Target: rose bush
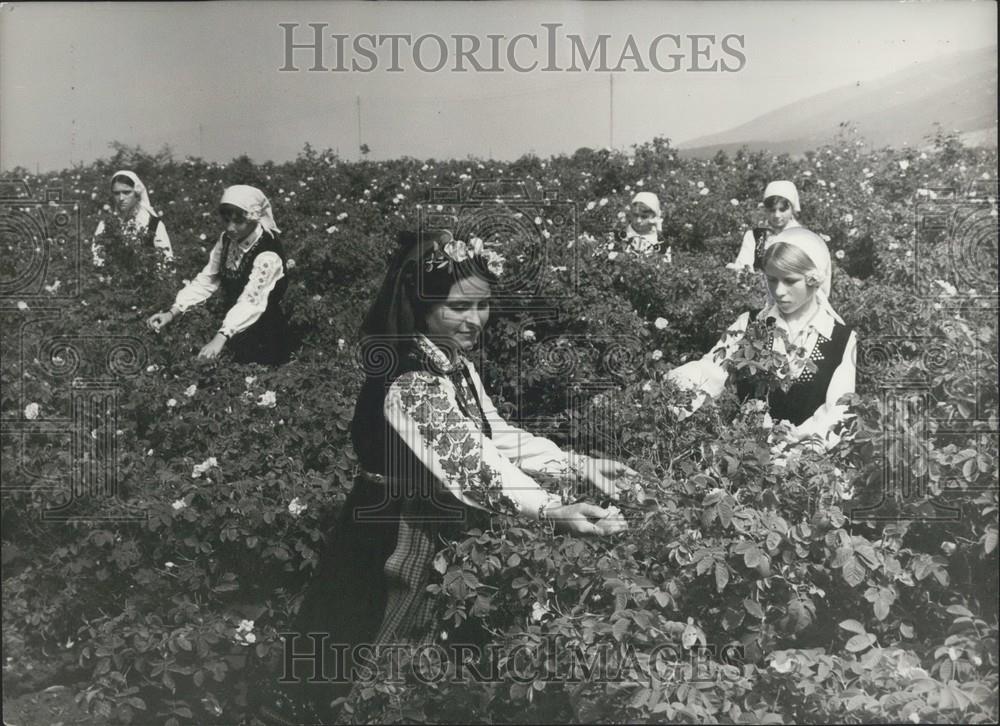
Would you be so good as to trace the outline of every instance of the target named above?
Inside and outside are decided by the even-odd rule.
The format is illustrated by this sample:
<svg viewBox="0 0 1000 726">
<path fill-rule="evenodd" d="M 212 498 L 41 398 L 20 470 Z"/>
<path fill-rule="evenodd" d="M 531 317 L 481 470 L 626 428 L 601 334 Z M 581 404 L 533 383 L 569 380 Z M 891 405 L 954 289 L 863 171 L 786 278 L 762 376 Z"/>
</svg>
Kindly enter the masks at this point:
<svg viewBox="0 0 1000 726">
<path fill-rule="evenodd" d="M 555 534 L 542 525 L 499 519 L 490 531 L 472 531 L 440 553 L 432 586 L 445 636 L 476 622 L 521 663 L 502 663 L 490 679 L 450 665 L 452 678 L 373 682 L 363 706 L 369 719 L 432 721 L 986 722 L 997 720 L 997 518 L 996 261 L 955 245 L 962 228 L 920 228 L 915 205 L 955 189 L 995 230 L 996 190 L 982 185 L 996 169 L 996 151 L 970 149 L 941 134 L 921 150 L 868 149 L 849 130 L 838 143 L 794 159 L 741 152 L 705 160 L 684 159 L 662 138 L 624 153 L 587 149 L 546 160 L 348 162 L 307 147 L 295 162 L 218 164 L 118 147 L 113 158 L 45 177 L 22 174 L 35 189 L 60 184 L 80 204 L 86 232 L 105 204 L 109 173 L 131 167 L 144 179 L 174 241 L 175 267 L 160 267 L 149 249 L 109 250 L 104 267 L 84 265 L 79 296 L 4 309 L 3 417 L 34 424 L 69 416 L 88 380 L 109 381 L 116 394 L 87 408 L 91 438 L 76 444 L 40 425 L 4 435 L 4 686 L 23 691 L 57 681 L 82 683 L 79 697 L 101 723 L 237 723 L 282 646 L 277 634 L 289 623 L 356 468 L 348 428 L 360 380 L 356 333 L 399 229 L 416 227 L 431 188 L 501 179 L 575 203 L 575 234 L 555 244 L 543 235 L 513 241 L 504 253 L 513 271 L 534 264 L 540 297 L 499 300 L 486 337 L 483 377 L 505 415 L 567 446 L 622 458 L 642 474 L 644 489 L 623 502 L 629 533 L 598 543 Z M 803 197 L 802 223 L 827 237 L 836 258 L 832 300 L 862 340 L 858 391 L 844 441 L 828 455 L 803 450 L 775 462 L 764 410 L 727 394 L 681 422 L 671 412 L 689 399 L 665 381 L 665 371 L 708 350 L 735 316 L 764 297 L 758 277 L 727 271 L 745 227 L 758 222 L 760 192 L 772 178 L 794 178 Z M 214 207 L 224 185 L 257 184 L 269 195 L 291 259 L 287 302 L 298 341 L 293 361 L 278 369 L 194 360 L 224 314 L 214 300 L 153 335 L 143 323 L 204 265 L 218 230 Z M 674 261 L 635 258 L 609 245 L 630 197 L 640 189 L 661 197 Z M 69 496 L 73 468 L 106 466 L 115 466 L 114 496 Z M 553 657 L 552 642 L 577 660 Z"/>
</svg>

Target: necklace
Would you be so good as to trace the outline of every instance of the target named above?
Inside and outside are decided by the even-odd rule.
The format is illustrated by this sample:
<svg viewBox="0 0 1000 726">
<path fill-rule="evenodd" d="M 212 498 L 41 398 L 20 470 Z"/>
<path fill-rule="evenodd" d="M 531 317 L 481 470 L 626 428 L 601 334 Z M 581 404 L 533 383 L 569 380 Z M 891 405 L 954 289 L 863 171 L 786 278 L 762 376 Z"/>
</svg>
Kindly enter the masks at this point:
<svg viewBox="0 0 1000 726">
<path fill-rule="evenodd" d="M 796 346 L 803 334 L 809 329 L 813 322 L 821 311 L 821 308 L 817 305 L 815 310 L 804 324 L 793 330 L 786 319 L 786 325 L 788 325 L 788 341 L 791 346 Z"/>
</svg>

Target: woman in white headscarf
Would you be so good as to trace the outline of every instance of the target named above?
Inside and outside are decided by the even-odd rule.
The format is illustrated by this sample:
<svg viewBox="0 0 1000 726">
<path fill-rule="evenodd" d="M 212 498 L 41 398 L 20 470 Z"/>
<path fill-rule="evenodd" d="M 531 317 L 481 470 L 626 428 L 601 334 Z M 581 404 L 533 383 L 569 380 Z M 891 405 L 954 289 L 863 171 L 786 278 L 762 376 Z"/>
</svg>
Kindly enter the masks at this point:
<svg viewBox="0 0 1000 726">
<path fill-rule="evenodd" d="M 173 253 L 166 227 L 151 205 L 147 189 L 139 177 L 131 171 L 121 169 L 111 177 L 112 213 L 100 221 L 95 231 L 92 245 L 93 263 L 95 267 L 104 267 L 108 253 L 119 251 L 107 249 L 109 245 L 150 245 L 160 252 L 165 263 L 173 260 Z"/>
<path fill-rule="evenodd" d="M 648 192 L 640 192 L 632 198 L 627 215 L 629 222 L 627 228 L 618 232 L 615 236 L 615 240 L 622 249 L 641 255 L 648 256 L 658 253 L 664 254 L 667 261 L 671 262 L 671 250 L 662 235 L 662 213 L 659 199 L 655 194 Z"/>
<path fill-rule="evenodd" d="M 226 228 L 212 250 L 209 261 L 200 273 L 178 293 L 171 310 L 153 315 L 147 323 L 155 332 L 190 308 L 202 303 L 221 287 L 229 311 L 214 338 L 200 350 L 199 358 L 216 358 L 224 347 L 230 348 L 236 362 L 278 364 L 287 361 L 289 349 L 288 324 L 279 304 L 287 286 L 285 252 L 277 238 L 278 232 L 268 198 L 258 189 L 244 184 L 225 189 L 218 210 Z"/>
<path fill-rule="evenodd" d="M 774 237 L 786 229 L 801 227 L 795 216 L 801 211 L 799 197 L 796 187 L 791 181 L 781 180 L 770 182 L 765 189 L 763 203 L 767 215 L 765 225 L 748 229 L 744 235 L 739 252 L 735 261 L 726 265 L 730 269 L 761 269 L 764 252 L 773 243 Z"/>
<path fill-rule="evenodd" d="M 743 313 L 707 355 L 671 370 L 666 377 L 680 387 L 696 391 L 693 409 L 697 409 L 706 399 L 721 394 L 731 371 L 735 373 L 737 393 L 743 398 L 767 399 L 771 419 L 790 423 L 788 442 L 817 441 L 829 447 L 840 441 L 832 429 L 847 416 L 847 407 L 838 403 L 843 395 L 855 392 L 857 336 L 832 307 L 824 290 L 832 269 L 829 252 L 823 240 L 803 227 L 796 227 L 778 234 L 764 254 L 763 269 L 772 302 L 762 310 Z M 728 363 L 741 346 L 751 324 L 759 324 L 769 337 L 772 350 L 784 356 L 785 365 L 774 373 L 779 377 L 787 377 L 786 386 L 776 388 L 747 368 L 735 372 Z"/>
</svg>

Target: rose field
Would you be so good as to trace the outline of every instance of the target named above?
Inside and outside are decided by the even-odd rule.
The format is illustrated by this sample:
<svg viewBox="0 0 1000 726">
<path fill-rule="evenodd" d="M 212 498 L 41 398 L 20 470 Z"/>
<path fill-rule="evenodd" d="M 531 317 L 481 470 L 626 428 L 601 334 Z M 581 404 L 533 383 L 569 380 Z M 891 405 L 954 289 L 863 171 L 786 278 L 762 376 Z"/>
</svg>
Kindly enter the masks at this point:
<svg viewBox="0 0 1000 726">
<path fill-rule="evenodd" d="M 2 316 L 4 717 L 12 724 L 239 724 L 283 651 L 279 635 L 290 623 L 356 469 L 349 428 L 364 368 L 380 362 L 359 353 L 358 326 L 381 280 L 397 233 L 454 216 L 457 234 L 508 234 L 507 257 L 516 285 L 498 293 L 481 352 L 484 383 L 507 418 L 564 446 L 621 459 L 642 474 L 643 486 L 624 495 L 628 532 L 597 541 L 553 533 L 547 525 L 501 518 L 441 550 L 432 587 L 443 633 L 479 620 L 496 646 L 518 654 L 487 675 L 444 662 L 430 679 L 413 662 L 400 679 L 381 674 L 363 691 L 367 719 L 380 722 L 995 723 L 998 717 L 997 151 L 963 146 L 955 136 L 940 132 L 920 148 L 872 149 L 847 128 L 837 142 L 797 158 L 744 152 L 701 160 L 684 157 L 661 138 L 626 151 L 586 150 L 547 159 L 347 161 L 307 146 L 293 162 L 220 164 L 115 145 L 110 159 L 42 176 L 15 169 L 37 203 L 38 239 L 5 232 Z M 844 439 L 828 453 L 801 448 L 773 457 L 764 408 L 727 394 L 680 422 L 671 411 L 691 398 L 664 380 L 666 371 L 708 350 L 739 313 L 763 299 L 759 275 L 729 270 L 745 228 L 761 221 L 760 193 L 771 179 L 793 179 L 802 197 L 801 223 L 826 238 L 835 261 L 831 303 L 859 335 L 858 385 Z M 277 368 L 195 359 L 225 314 L 216 298 L 155 334 L 145 325 L 204 264 L 221 227 L 215 209 L 223 187 L 254 184 L 269 195 L 289 258 L 286 306 L 296 335 L 292 362 Z M 174 243 L 175 265 L 159 266 L 152 250 L 121 246 L 100 269 L 90 263 L 90 236 L 107 202 L 111 173 L 124 167 L 143 177 Z M 609 242 L 635 192 L 652 191 L 661 198 L 672 259 L 634 257 Z M 30 715 L 23 699 L 63 692 L 66 715 Z M 768 371 L 777 364 L 751 340 L 737 365 Z M 28 258 L 40 272 L 25 283 Z"/>
</svg>

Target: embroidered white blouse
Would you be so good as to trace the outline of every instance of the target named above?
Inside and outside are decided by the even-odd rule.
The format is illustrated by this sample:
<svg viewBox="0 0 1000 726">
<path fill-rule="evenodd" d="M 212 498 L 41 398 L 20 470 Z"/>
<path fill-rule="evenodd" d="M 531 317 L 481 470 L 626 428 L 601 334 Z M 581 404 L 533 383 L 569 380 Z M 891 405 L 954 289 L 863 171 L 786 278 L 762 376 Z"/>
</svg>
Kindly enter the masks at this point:
<svg viewBox="0 0 1000 726">
<path fill-rule="evenodd" d="M 173 254 L 170 239 L 163 221 L 159 219 L 154 235 L 153 243 L 155 248 L 159 250 L 163 256 L 165 261 L 173 261 Z M 93 263 L 95 267 L 102 267 L 105 263 L 102 246 L 99 239 L 104 233 L 105 229 L 104 220 L 100 220 L 95 230 L 92 245 Z M 132 227 L 137 231 L 148 227 L 150 216 L 149 212 L 140 205 L 132 218 L 126 223 L 126 227 Z"/>
<path fill-rule="evenodd" d="M 756 241 L 754 236 L 753 229 L 748 229 L 744 234 L 739 252 L 735 261 L 726 266 L 732 269 L 753 268 L 754 264 Z M 794 219 L 789 221 L 785 228 L 788 229 L 802 226 Z M 765 240 L 764 245 L 765 250 L 772 245 L 775 235 L 771 235 Z"/>
<path fill-rule="evenodd" d="M 710 352 L 699 358 L 669 371 L 666 378 L 682 388 L 696 391 L 691 410 L 675 412 L 683 418 L 697 410 L 707 398 L 721 395 L 729 375 L 723 363 L 738 350 L 740 341 L 749 324 L 749 312 L 741 314 Z M 837 403 L 842 396 L 855 391 L 856 379 L 857 335 L 852 330 L 846 345 L 843 358 L 836 368 L 829 383 L 824 403 L 802 424 L 792 427 L 790 439 L 797 441 L 816 436 L 823 440 L 828 448 L 839 442 L 839 438 L 830 430 L 845 418 L 848 407 Z M 788 358 L 792 380 L 799 378 L 820 337 L 831 338 L 836 321 L 827 309 L 821 307 L 811 321 L 794 335 L 789 335 L 790 343 L 805 350 L 803 356 L 795 355 Z M 775 326 L 789 334 L 789 328 L 778 308 L 773 305 L 758 313 L 758 319 L 775 318 Z M 774 351 L 786 353 L 784 341 L 775 335 Z"/>
<path fill-rule="evenodd" d="M 464 366 L 493 434 L 488 437 L 481 429 L 478 421 L 466 415 L 459 406 L 456 384 L 452 378 L 421 371 L 404 373 L 391 384 L 384 402 L 385 419 L 412 452 L 457 499 L 468 506 L 495 512 L 520 513 L 537 520 L 541 508 L 561 505 L 561 498 L 544 490 L 529 474 L 534 473 L 558 474 L 567 472 L 571 466 L 571 455 L 546 438 L 534 435 L 504 421 L 488 396 L 472 363 L 464 358 L 453 364 L 430 340 L 420 336 L 419 345 L 444 371 L 453 372 Z M 467 380 L 462 377 L 463 399 L 472 400 Z"/>
<path fill-rule="evenodd" d="M 247 329 L 255 323 L 266 310 L 268 298 L 275 286 L 285 275 L 280 257 L 275 252 L 267 251 L 256 256 L 247 284 L 238 299 L 226 315 L 220 330 L 226 337 L 231 337 Z M 209 299 L 220 287 L 220 271 L 223 263 L 230 269 L 236 269 L 245 255 L 258 243 L 264 231 L 258 224 L 256 230 L 238 244 L 231 246 L 228 260 L 222 261 L 223 239 L 221 235 L 211 252 L 209 260 L 200 273 L 177 294 L 172 312 L 181 313 Z"/>
</svg>

